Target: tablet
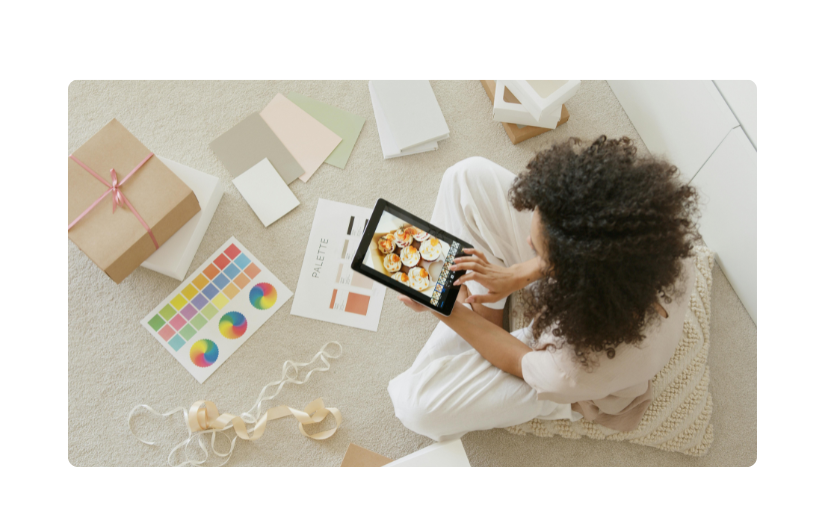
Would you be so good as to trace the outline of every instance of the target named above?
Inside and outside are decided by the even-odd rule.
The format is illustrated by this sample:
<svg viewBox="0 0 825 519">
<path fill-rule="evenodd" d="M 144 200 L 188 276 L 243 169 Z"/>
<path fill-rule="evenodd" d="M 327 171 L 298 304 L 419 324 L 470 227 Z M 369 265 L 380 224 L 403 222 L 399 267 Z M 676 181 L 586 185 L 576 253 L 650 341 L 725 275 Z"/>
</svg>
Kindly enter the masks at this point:
<svg viewBox="0 0 825 519">
<path fill-rule="evenodd" d="M 468 255 L 462 251 L 473 246 L 396 206 L 383 199 L 378 199 L 351 265 L 352 270 L 394 290 L 439 313 L 450 315 L 460 287 L 452 284 L 466 271 L 450 271 L 454 258 Z"/>
</svg>

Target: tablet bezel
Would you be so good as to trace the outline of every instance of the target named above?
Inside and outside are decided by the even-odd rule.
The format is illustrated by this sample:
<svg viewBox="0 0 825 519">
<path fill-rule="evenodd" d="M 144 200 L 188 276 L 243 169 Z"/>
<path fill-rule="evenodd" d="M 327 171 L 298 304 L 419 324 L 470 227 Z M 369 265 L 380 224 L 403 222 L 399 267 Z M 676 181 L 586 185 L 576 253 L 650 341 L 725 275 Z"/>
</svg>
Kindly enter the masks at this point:
<svg viewBox="0 0 825 519">
<path fill-rule="evenodd" d="M 448 316 L 450 315 L 460 290 L 460 286 L 451 285 L 447 292 L 442 292 L 442 297 L 446 296 L 443 307 L 435 307 L 430 302 L 430 298 L 418 291 L 389 277 L 382 273 L 363 264 L 364 259 L 369 250 L 369 246 L 382 215 L 385 211 L 406 221 L 410 224 L 431 234 L 443 241 L 458 242 L 463 249 L 456 252 L 455 257 L 468 256 L 463 252 L 464 248 L 473 248 L 472 245 L 397 206 L 380 197 L 376 203 L 351 264 L 351 269 L 383 285 L 409 297 L 429 309 Z M 466 271 L 454 271 L 454 279 L 459 279 Z"/>
</svg>

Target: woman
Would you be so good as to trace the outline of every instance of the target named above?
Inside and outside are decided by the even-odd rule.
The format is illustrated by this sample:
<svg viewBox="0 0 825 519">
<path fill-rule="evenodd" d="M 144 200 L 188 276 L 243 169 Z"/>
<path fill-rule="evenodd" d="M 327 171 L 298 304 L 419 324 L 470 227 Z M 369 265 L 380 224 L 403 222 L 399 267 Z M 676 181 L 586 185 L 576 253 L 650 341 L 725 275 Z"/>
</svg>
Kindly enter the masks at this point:
<svg viewBox="0 0 825 519">
<path fill-rule="evenodd" d="M 410 429 L 438 441 L 457 438 L 470 431 L 511 426 L 535 419 L 587 419 L 618 431 L 634 430 L 651 400 L 650 379 L 666 365 L 678 346 L 695 276 L 690 250 L 696 237 L 697 192 L 680 181 L 675 167 L 659 159 L 638 157 L 629 138 L 609 140 L 603 136 L 588 146 L 575 139 L 538 154 L 519 177 L 490 161 L 476 157 L 462 161 L 445 172 L 431 222 L 476 246 L 467 257 L 457 258 L 453 270 L 469 271 L 455 282 L 462 288 L 451 316 L 430 312 L 441 321 L 411 367 L 390 382 L 388 389 L 398 418 Z M 506 296 L 529 285 L 531 325 L 510 334 L 501 327 Z M 398 299 L 417 312 L 429 310 L 404 296 Z"/>
</svg>

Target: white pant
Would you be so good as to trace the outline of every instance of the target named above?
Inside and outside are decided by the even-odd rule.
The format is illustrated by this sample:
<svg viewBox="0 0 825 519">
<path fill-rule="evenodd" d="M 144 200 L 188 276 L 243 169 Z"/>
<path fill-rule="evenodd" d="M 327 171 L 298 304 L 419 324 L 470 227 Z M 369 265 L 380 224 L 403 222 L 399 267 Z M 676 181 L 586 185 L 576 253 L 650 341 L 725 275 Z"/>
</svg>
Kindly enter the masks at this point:
<svg viewBox="0 0 825 519">
<path fill-rule="evenodd" d="M 407 428 L 438 442 L 459 438 L 468 432 L 517 425 L 533 419 L 579 419 L 582 415 L 572 411 L 570 405 L 537 399 L 537 392 L 523 380 L 507 373 L 489 363 L 468 343 L 441 321 L 410 368 L 389 382 L 388 390 L 397 416 Z M 519 213 L 509 204 L 508 191 L 515 177 L 510 171 L 486 159 L 474 157 L 459 162 L 446 171 L 440 187 L 432 220 L 433 224 L 463 239 L 485 253 L 490 262 L 505 266 L 526 261 L 536 256 L 527 243 L 532 215 L 528 212 Z M 477 283 L 467 282 L 468 288 L 472 294 L 487 293 L 486 289 Z M 511 334 L 527 343 L 526 333 L 519 329 Z M 500 309 L 506 304 L 503 300 L 486 306 Z"/>
</svg>

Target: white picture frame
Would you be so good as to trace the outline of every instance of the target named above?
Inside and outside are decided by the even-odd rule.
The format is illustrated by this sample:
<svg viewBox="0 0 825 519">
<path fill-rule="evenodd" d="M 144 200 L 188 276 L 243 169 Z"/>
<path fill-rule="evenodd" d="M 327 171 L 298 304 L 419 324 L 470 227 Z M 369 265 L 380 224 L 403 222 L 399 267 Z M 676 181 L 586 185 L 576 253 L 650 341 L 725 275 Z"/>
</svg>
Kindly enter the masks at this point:
<svg viewBox="0 0 825 519">
<path fill-rule="evenodd" d="M 533 118 L 540 121 L 544 119 L 546 112 L 554 113 L 564 103 L 574 96 L 581 84 L 581 80 L 502 80 L 503 84 L 509 89 Z"/>
<path fill-rule="evenodd" d="M 552 129 L 556 128 L 561 117 L 562 107 L 560 103 L 557 108 L 545 111 L 541 119 L 537 120 L 531 114 L 522 104 L 513 103 L 509 102 L 504 99 L 504 90 L 505 86 L 503 80 L 497 80 L 494 99 L 493 120 L 498 122 L 509 123 Z"/>
</svg>

